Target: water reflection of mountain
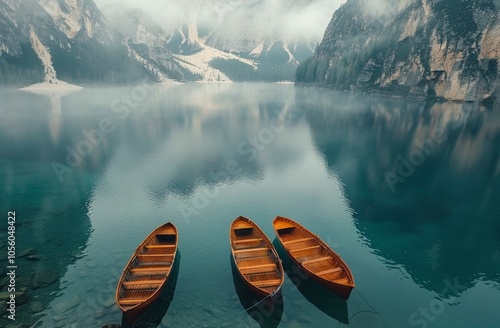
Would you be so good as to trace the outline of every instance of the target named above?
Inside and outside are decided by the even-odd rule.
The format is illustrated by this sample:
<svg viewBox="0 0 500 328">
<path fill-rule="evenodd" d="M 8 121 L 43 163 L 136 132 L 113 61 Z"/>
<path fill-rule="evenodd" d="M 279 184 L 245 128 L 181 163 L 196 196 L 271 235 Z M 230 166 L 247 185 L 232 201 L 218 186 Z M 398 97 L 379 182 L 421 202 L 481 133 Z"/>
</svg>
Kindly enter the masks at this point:
<svg viewBox="0 0 500 328">
<path fill-rule="evenodd" d="M 57 119 L 60 115 L 62 95 L 56 94 L 39 95 L 15 91 L 1 90 L 2 102 L 0 128 L 0 183 L 2 190 L 0 201 L 0 207 L 16 212 L 16 263 L 18 267 L 16 285 L 17 291 L 25 291 L 28 298 L 26 303 L 20 302 L 16 319 L 26 324 L 32 324 L 37 320 L 31 312 L 39 312 L 56 297 L 56 292 L 60 287 L 61 279 L 70 266 L 84 255 L 91 229 L 84 204 L 88 198 L 92 185 L 85 175 L 76 174 L 62 186 L 51 172 L 50 166 L 41 164 L 46 158 L 47 144 L 58 137 Z M 33 115 L 33 111 L 39 111 L 45 115 L 53 115 L 54 119 L 47 121 L 41 130 L 37 114 Z M 3 237 L 0 246 L 6 250 Z"/>
<path fill-rule="evenodd" d="M 452 281 L 456 278 L 469 288 L 478 277 L 493 280 L 498 279 L 500 246 L 499 198 L 500 192 L 500 116 L 498 110 L 469 104 L 437 103 L 433 104 L 415 103 L 399 100 L 368 100 L 342 95 L 340 104 L 332 93 L 326 94 L 319 91 L 315 101 L 301 104 L 310 108 L 307 117 L 317 149 L 321 153 L 330 172 L 341 179 L 354 214 L 357 227 L 368 239 L 371 247 L 387 260 L 402 264 L 417 282 L 429 289 L 441 292 L 445 278 Z M 387 172 L 398 174 L 398 166 L 402 159 L 408 159 L 421 141 L 433 141 L 435 146 L 410 176 L 397 181 L 392 192 L 387 179 Z M 445 141 L 436 140 L 436 133 L 443 133 Z"/>
<path fill-rule="evenodd" d="M 16 287 L 18 291 L 23 291 L 26 287 L 27 303 L 19 302 L 17 320 L 26 324 L 32 324 L 38 319 L 29 312 L 41 310 L 55 298 L 60 287 L 61 279 L 70 266 L 83 256 L 91 233 L 91 227 L 87 214 L 87 208 L 83 205 L 89 196 L 92 185 L 91 181 L 86 181 L 84 176 L 74 176 L 71 182 L 63 186 L 48 172 L 39 166 L 32 163 L 15 163 L 1 159 L 2 170 L 0 172 L 0 183 L 2 187 L 2 195 L 0 199 L 0 206 L 7 210 L 12 210 L 16 212 L 16 228 L 17 274 Z M 0 326 L 5 326 L 9 323 L 4 319 L 0 319 Z M 6 250 L 5 239 L 3 237 L 0 246 Z M 7 265 L 2 261 L 2 265 Z"/>
<path fill-rule="evenodd" d="M 215 185 L 218 181 L 212 174 L 227 170 L 226 164 L 231 160 L 236 160 L 242 172 L 228 179 L 258 179 L 262 177 L 263 159 L 269 158 L 270 149 L 259 150 L 257 158 L 248 161 L 249 154 L 237 151 L 240 144 L 269 126 L 270 122 L 280 116 L 289 117 L 293 99 L 293 88 L 232 85 L 187 85 L 174 88 L 156 87 L 96 90 L 86 89 L 59 97 L 41 95 L 13 90 L 1 90 L 2 106 L 0 110 L 0 158 L 2 165 L 0 180 L 4 189 L 0 202 L 3 208 L 17 209 L 18 217 L 19 252 L 35 247 L 35 256 L 30 263 L 25 256 L 19 262 L 30 266 L 18 284 L 43 288 L 44 282 L 51 281 L 51 291 L 59 288 L 58 282 L 70 265 L 83 256 L 91 230 L 86 204 L 89 200 L 99 171 L 105 171 L 108 164 L 127 167 L 124 171 L 143 177 L 148 191 L 156 199 L 163 200 L 170 191 L 184 195 L 192 194 L 199 184 Z M 89 140 L 82 132 L 98 129 L 102 120 L 110 120 L 114 128 L 74 167 L 69 167 L 67 160 L 69 149 L 76 152 L 81 143 Z M 286 163 L 290 157 L 299 156 L 291 147 L 287 147 L 285 139 L 273 143 L 272 150 L 280 155 L 273 161 Z M 55 161 L 70 168 L 60 183 L 52 165 Z M 53 302 L 51 297 L 42 300 L 45 305 Z"/>
<path fill-rule="evenodd" d="M 241 172 L 237 178 L 259 178 L 263 173 L 262 160 L 270 157 L 270 149 L 258 150 L 254 157 L 249 138 L 256 137 L 264 129 L 268 129 L 274 120 L 282 118 L 287 121 L 292 115 L 293 88 L 252 86 L 246 85 L 204 85 L 196 84 L 166 88 L 150 86 L 145 88 L 111 89 L 101 92 L 94 90 L 82 90 L 62 99 L 60 103 L 62 110 L 56 111 L 50 107 L 55 104 L 42 97 L 29 94 L 25 96 L 32 105 L 24 105 L 21 110 L 29 109 L 23 122 L 17 122 L 19 115 L 6 116 L 0 124 L 0 138 L 6 141 L 0 145 L 0 151 L 5 158 L 29 161 L 44 161 L 49 168 L 55 161 L 71 170 L 71 174 L 62 173 L 65 181 L 75 172 L 94 172 L 103 168 L 109 161 L 127 162 L 128 167 L 150 172 L 161 171 L 150 183 L 149 188 L 154 198 L 163 199 L 169 190 L 184 195 L 192 193 L 200 183 L 211 185 L 218 183 L 221 177 L 219 173 L 227 171 L 227 163 L 233 160 L 237 162 Z M 75 167 L 69 165 L 68 156 L 79 150 L 86 151 L 89 139 L 83 132 L 96 130 L 104 120 L 109 120 L 114 128 L 96 145 L 91 144 L 88 155 L 80 156 L 78 162 L 72 154 L 70 160 Z M 272 156 L 274 161 L 287 162 L 291 156 L 297 156 L 293 149 L 284 143 L 279 147 L 274 147 L 277 143 L 273 142 L 273 151 L 277 151 L 279 156 Z M 8 126 L 16 126 L 17 131 L 9 131 Z M 232 181 L 236 176 L 223 174 Z M 294 124 L 296 117 L 291 122 L 286 124 Z"/>
<path fill-rule="evenodd" d="M 151 181 L 150 192 L 158 199 L 163 199 L 169 190 L 182 195 L 190 195 L 200 184 L 212 186 L 219 183 L 222 178 L 227 182 L 239 179 L 262 179 L 263 168 L 267 163 L 262 163 L 263 158 L 269 157 L 270 147 L 258 150 L 253 157 L 253 147 L 249 141 L 249 137 L 257 137 L 262 130 L 268 128 L 273 120 L 283 117 L 287 119 L 291 116 L 291 104 L 293 89 L 276 88 L 275 93 L 257 86 L 253 88 L 247 85 L 186 85 L 176 89 L 176 94 L 160 92 L 154 102 L 147 106 L 153 109 L 151 116 L 146 122 L 142 119 L 127 122 L 127 134 L 132 130 L 136 132 L 128 136 L 134 153 L 143 152 L 145 158 L 155 159 L 151 163 L 165 162 L 161 168 L 144 162 L 139 164 L 143 170 L 164 172 L 155 176 L 155 181 Z M 288 147 L 273 147 L 273 150 L 280 152 L 282 156 L 277 157 L 285 163 L 292 156 L 298 156 Z M 229 162 L 236 162 L 238 174 L 233 174 L 227 166 Z M 147 137 L 143 135 L 144 131 L 156 131 Z M 179 92 L 184 97 L 178 97 Z M 147 127 L 150 123 L 156 125 Z"/>
</svg>

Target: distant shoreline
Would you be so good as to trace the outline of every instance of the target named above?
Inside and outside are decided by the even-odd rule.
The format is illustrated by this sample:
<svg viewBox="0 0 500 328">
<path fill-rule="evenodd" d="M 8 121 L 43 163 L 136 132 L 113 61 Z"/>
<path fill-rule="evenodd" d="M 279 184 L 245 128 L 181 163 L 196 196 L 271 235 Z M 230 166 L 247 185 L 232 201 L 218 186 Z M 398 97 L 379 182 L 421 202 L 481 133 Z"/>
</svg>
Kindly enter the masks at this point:
<svg viewBox="0 0 500 328">
<path fill-rule="evenodd" d="M 24 87 L 18 89 L 18 90 L 29 91 L 44 91 L 65 90 L 78 90 L 83 89 L 83 87 L 65 82 L 61 81 L 58 81 L 58 83 L 53 83 L 43 82 L 34 84 Z"/>
</svg>

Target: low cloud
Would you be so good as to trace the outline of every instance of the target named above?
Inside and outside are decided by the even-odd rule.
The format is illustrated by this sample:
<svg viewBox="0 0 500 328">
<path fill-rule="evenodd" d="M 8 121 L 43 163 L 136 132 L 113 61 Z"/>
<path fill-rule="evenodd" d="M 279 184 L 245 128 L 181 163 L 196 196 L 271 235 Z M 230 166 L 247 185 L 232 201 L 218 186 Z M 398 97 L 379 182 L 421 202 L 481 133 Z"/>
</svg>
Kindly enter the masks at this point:
<svg viewBox="0 0 500 328">
<path fill-rule="evenodd" d="M 415 0 L 364 0 L 365 3 L 363 7 L 365 10 L 365 14 L 380 15 L 382 14 L 391 16 L 396 14 L 402 10 L 410 5 L 410 4 L 415 2 Z"/>
<path fill-rule="evenodd" d="M 215 24 L 221 21 L 223 17 L 239 6 L 243 5 L 260 4 L 259 7 L 265 7 L 265 12 L 261 14 L 266 20 L 257 17 L 249 17 L 257 23 L 265 26 L 255 26 L 259 29 L 280 30 L 280 34 L 287 38 L 305 38 L 320 41 L 334 12 L 345 0 L 262 0 L 210 0 L 143 0 L 139 2 L 132 0 L 123 0 L 122 2 L 133 8 L 139 7 L 149 14 L 160 24 L 168 30 L 184 22 L 195 19 L 204 21 L 209 20 Z M 116 0 L 95 0 L 99 7 L 116 2 Z M 288 9 L 291 5 L 295 9 Z"/>
<path fill-rule="evenodd" d="M 282 24 L 282 34 L 288 39 L 305 38 L 315 40 L 321 40 L 327 26 L 331 19 L 333 14 L 345 1 L 346 0 L 322 0 L 320 1 L 315 1 L 304 7 L 295 9 L 291 11 L 281 18 Z M 279 12 L 276 17 L 280 17 Z"/>
</svg>

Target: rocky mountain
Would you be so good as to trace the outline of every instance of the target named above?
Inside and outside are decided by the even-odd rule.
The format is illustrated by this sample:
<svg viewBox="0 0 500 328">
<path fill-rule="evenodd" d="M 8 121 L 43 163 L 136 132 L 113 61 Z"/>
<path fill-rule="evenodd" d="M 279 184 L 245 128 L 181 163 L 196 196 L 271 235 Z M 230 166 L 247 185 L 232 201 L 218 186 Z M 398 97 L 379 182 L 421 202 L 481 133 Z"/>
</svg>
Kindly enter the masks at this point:
<svg viewBox="0 0 500 328">
<path fill-rule="evenodd" d="M 131 8 L 123 3 L 114 3 L 103 7 L 103 12 L 108 22 L 109 26 L 115 29 L 123 39 L 123 43 L 127 48 L 129 56 L 138 62 L 152 75 L 160 82 L 164 82 L 173 79 L 180 81 L 191 81 L 201 79 L 201 76 L 194 74 L 180 65 L 170 50 L 170 45 L 171 35 L 149 15 L 139 8 Z"/>
<path fill-rule="evenodd" d="M 276 0 L 195 0 L 184 3 L 176 0 L 167 0 L 160 5 L 154 2 L 155 10 L 148 9 L 152 17 L 164 30 L 169 49 L 182 67 L 205 80 L 266 81 L 293 80 L 298 63 L 312 55 L 315 47 L 319 42 L 330 17 L 335 8 L 336 0 L 298 0 L 294 1 Z M 127 23 L 127 19 L 114 19 L 110 17 L 125 6 L 121 4 L 116 6 L 117 10 L 103 10 L 110 24 L 119 30 L 123 30 L 122 25 Z M 144 7 L 148 7 L 152 2 L 145 1 Z M 321 18 L 316 16 L 319 11 Z"/>
<path fill-rule="evenodd" d="M 242 61 L 239 57 L 225 53 L 204 45 L 204 39 L 201 35 L 202 17 L 200 10 L 206 7 L 206 3 L 196 7 L 192 3 L 182 10 L 193 9 L 191 13 L 181 12 L 179 17 L 171 18 L 167 16 L 167 21 L 158 18 L 154 18 L 140 8 L 132 8 L 123 2 L 117 2 L 102 7 L 103 12 L 109 24 L 123 39 L 132 57 L 141 63 L 148 72 L 155 76 L 157 80 L 161 82 L 172 78 L 179 81 L 194 81 L 198 80 L 213 81 L 227 81 L 231 79 L 221 71 L 209 65 L 212 60 L 234 60 L 250 69 L 254 68 L 253 63 L 249 61 Z"/>
<path fill-rule="evenodd" d="M 182 68 L 176 64 L 168 50 L 161 47 L 154 33 L 154 27 L 149 26 L 145 27 L 136 22 L 136 29 L 144 28 L 143 34 L 133 36 L 125 33 L 126 37 L 109 26 L 104 16 L 92 0 L 28 0 L 24 1 L 8 0 L 0 0 L 0 65 L 0 83 L 5 84 L 25 85 L 42 81 L 52 83 L 56 83 L 61 80 L 78 84 L 127 83 L 136 83 L 143 80 L 162 82 L 169 78 L 179 80 L 185 79 Z M 133 28 L 129 23 L 128 28 L 131 35 Z M 144 48 L 144 41 L 149 45 Z"/>
<path fill-rule="evenodd" d="M 499 89 L 499 74 L 498 61 L 500 57 L 500 23 L 499 10 L 500 0 L 377 0 L 348 0 L 334 14 L 321 43 L 313 56 L 298 67 L 296 74 L 297 84 L 313 84 L 345 90 L 361 90 L 369 92 L 424 98 L 440 98 L 459 101 L 479 101 L 496 99 Z"/>
<path fill-rule="evenodd" d="M 311 7 L 318 3 L 325 3 L 325 1 L 308 1 L 304 0 L 290 1 L 280 1 L 258 0 L 256 1 L 248 1 L 240 5 L 227 15 L 208 37 L 205 44 L 219 50 L 237 55 L 241 57 L 255 61 L 258 68 L 257 73 L 259 78 L 266 80 L 293 80 L 295 70 L 299 63 L 313 54 L 315 48 L 321 36 L 310 33 L 301 34 L 291 30 L 291 20 L 295 18 L 299 19 L 302 17 L 293 17 L 300 12 L 305 12 Z"/>
<path fill-rule="evenodd" d="M 0 83 L 24 85 L 43 81 L 55 83 L 58 79 L 78 83 L 124 83 L 154 78 L 137 61 L 129 57 L 126 48 L 108 26 L 101 12 L 92 0 L 28 0 L 24 1 L 8 0 L 0 0 L 0 7 Z"/>
<path fill-rule="evenodd" d="M 297 0 L 293 2 L 282 0 L 194 0 L 187 3 L 174 0 L 157 3 L 160 9 L 157 13 L 129 7 L 123 3 L 104 5 L 106 1 L 100 2 L 100 8 L 91 0 L 0 0 L 0 84 L 25 85 L 40 82 L 57 83 L 62 80 L 76 84 L 133 83 L 140 81 L 163 82 L 168 80 L 187 81 L 201 80 L 224 81 L 272 81 L 293 80 L 296 68 L 300 62 L 313 54 L 313 50 L 320 38 L 315 13 L 327 11 L 336 0 Z M 313 24 L 304 24 L 304 12 Z M 326 27 L 329 14 L 325 17 L 321 31 Z M 315 31 L 311 34 L 311 25 Z"/>
<path fill-rule="evenodd" d="M 311 5 L 311 1 L 262 1 L 250 1 L 241 5 L 224 18 L 220 25 L 212 32 L 205 44 L 221 50 L 236 53 L 242 56 L 262 60 L 269 60 L 283 63 L 305 59 L 313 54 L 315 43 L 319 41 L 312 36 L 306 36 L 288 35 L 284 21 L 276 18 L 275 12 L 279 12 L 284 18 L 292 12 L 304 10 L 307 6 Z"/>
</svg>

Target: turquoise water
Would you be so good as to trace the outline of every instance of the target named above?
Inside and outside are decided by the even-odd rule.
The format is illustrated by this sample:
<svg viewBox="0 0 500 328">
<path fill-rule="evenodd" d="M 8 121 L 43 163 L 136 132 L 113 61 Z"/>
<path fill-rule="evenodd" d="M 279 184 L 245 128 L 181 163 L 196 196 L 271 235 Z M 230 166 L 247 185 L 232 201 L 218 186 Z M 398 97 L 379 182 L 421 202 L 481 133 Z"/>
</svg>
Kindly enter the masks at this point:
<svg viewBox="0 0 500 328">
<path fill-rule="evenodd" d="M 426 103 L 364 96 L 270 84 L 190 84 L 170 87 L 139 87 L 82 90 L 68 94 L 39 94 L 10 90 L 0 90 L 0 159 L 1 205 L 5 219 L 8 211 L 16 211 L 17 269 L 16 287 L 24 294 L 16 309 L 16 322 L 35 327 L 98 327 L 123 321 L 121 313 L 113 301 L 118 277 L 133 251 L 148 233 L 167 220 L 178 226 L 180 258 L 178 272 L 160 299 L 134 326 L 139 327 L 310 327 L 498 327 L 500 320 L 500 137 L 500 113 L 497 109 L 470 104 Z M 287 274 L 281 299 L 274 303 L 263 303 L 246 311 L 256 301 L 235 274 L 230 259 L 228 224 L 241 214 L 253 220 L 274 240 L 272 221 L 276 215 L 287 216 L 302 223 L 338 251 L 353 271 L 356 287 L 347 303 L 295 272 L 282 253 Z M 6 256 L 1 256 L 0 267 L 7 268 Z M 7 253 L 6 239 L 2 237 L 0 246 Z M 12 322 L 1 318 L 0 327 Z M 7 222 L 0 230 L 6 236 Z"/>
</svg>

